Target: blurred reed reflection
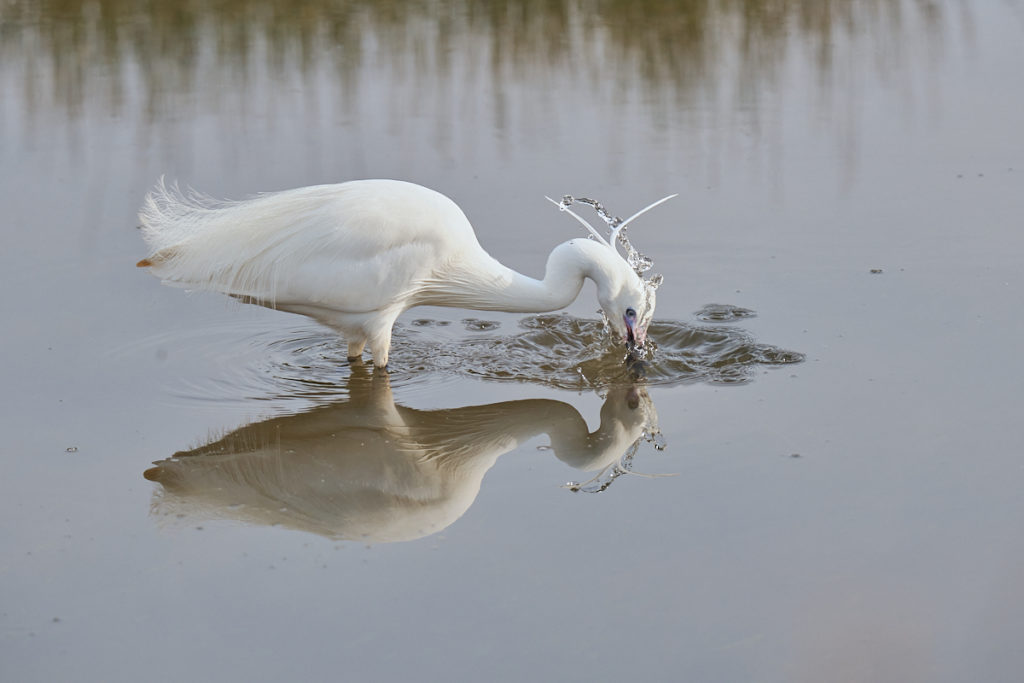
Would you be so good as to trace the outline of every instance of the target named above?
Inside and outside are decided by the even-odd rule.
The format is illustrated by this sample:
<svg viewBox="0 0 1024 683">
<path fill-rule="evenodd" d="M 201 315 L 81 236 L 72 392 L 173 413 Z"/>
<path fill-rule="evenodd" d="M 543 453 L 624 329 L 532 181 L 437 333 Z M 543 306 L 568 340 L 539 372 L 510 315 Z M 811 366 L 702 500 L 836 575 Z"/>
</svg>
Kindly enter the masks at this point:
<svg viewBox="0 0 1024 683">
<path fill-rule="evenodd" d="M 592 433 L 574 406 L 556 400 L 532 399 L 430 411 L 412 409 L 395 404 L 387 374 L 367 372 L 364 366 L 355 365 L 348 381 L 349 399 L 307 411 L 247 425 L 201 447 L 175 454 L 145 472 L 145 477 L 162 485 L 154 497 L 153 514 L 170 519 L 232 519 L 256 525 L 278 525 L 335 538 L 377 543 L 417 539 L 443 530 L 464 514 L 477 497 L 483 477 L 500 456 L 538 435 L 548 434 L 554 455 L 575 469 L 598 473 L 588 484 L 572 486 L 576 490 L 603 490 L 627 469 L 638 444 L 646 438 L 661 448 L 654 405 L 642 386 L 621 385 L 609 390 L 600 413 L 600 427 Z"/>
<path fill-rule="evenodd" d="M 297 88 L 315 82 L 345 112 L 385 73 L 390 82 L 405 89 L 407 113 L 419 108 L 465 108 L 465 91 L 482 87 L 492 104 L 490 113 L 499 129 L 512 113 L 508 85 L 526 82 L 545 91 L 553 103 L 566 83 L 592 91 L 604 105 L 625 108 L 641 100 L 656 120 L 675 120 L 682 111 L 721 106 L 723 96 L 736 104 L 751 103 L 770 88 L 789 52 L 796 48 L 812 54 L 820 87 L 829 88 L 842 46 L 854 43 L 873 45 L 878 71 L 886 72 L 911 56 L 898 46 L 908 43 L 907 31 L 928 42 L 941 41 L 948 18 L 941 4 L 903 0 L 595 0 L 526 0 L 522 2 L 327 0 L 297 4 L 280 0 L 163 3 L 129 0 L 11 0 L 0 5 L 0 53 L 3 95 L 23 103 L 28 112 L 56 109 L 74 118 L 87 107 L 158 122 L 200 102 L 215 105 L 227 95 L 267 81 L 276 84 L 275 96 L 294 97 Z"/>
</svg>

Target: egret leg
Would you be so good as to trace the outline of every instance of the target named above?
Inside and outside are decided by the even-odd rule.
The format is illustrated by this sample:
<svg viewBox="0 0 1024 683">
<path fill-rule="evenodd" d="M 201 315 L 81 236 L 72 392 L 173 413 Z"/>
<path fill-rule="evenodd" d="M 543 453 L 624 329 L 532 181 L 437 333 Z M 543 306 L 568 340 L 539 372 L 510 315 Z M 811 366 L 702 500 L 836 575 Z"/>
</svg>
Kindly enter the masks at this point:
<svg viewBox="0 0 1024 683">
<path fill-rule="evenodd" d="M 401 310 L 391 310 L 386 312 L 381 312 L 372 329 L 368 331 L 369 344 L 375 369 L 387 370 L 390 346 L 392 337 L 393 326 Z"/>
<path fill-rule="evenodd" d="M 375 368 L 386 370 L 388 364 L 389 352 L 391 337 L 391 330 L 389 326 L 386 331 L 380 334 L 370 342 L 371 351 Z"/>
<path fill-rule="evenodd" d="M 388 350 L 386 347 L 380 351 L 372 351 L 374 368 L 376 370 L 378 369 L 387 371 L 388 367 Z"/>
<path fill-rule="evenodd" d="M 347 347 L 347 361 L 350 363 L 354 363 L 360 360 L 367 341 L 363 339 L 361 340 L 349 341 Z"/>
</svg>

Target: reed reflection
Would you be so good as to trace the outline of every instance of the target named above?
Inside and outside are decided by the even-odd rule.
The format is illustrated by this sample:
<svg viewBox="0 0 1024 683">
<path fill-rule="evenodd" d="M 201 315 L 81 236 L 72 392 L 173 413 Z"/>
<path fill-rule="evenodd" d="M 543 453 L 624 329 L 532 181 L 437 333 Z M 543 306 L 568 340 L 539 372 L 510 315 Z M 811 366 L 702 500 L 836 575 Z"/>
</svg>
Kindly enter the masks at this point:
<svg viewBox="0 0 1024 683">
<path fill-rule="evenodd" d="M 941 41 L 950 18 L 941 4 L 897 0 L 794 0 L 783 2 L 764 0 L 636 0 L 489 2 L 438 0 L 416 3 L 340 0 L 303 3 L 301 12 L 284 0 L 161 3 L 126 0 L 13 0 L 0 5 L 0 62 L 13 83 L 4 87 L 5 95 L 25 103 L 29 112 L 56 107 L 76 117 L 87 105 L 118 114 L 134 108 L 149 123 L 176 118 L 183 109 L 197 105 L 219 111 L 231 95 L 269 81 L 292 88 L 301 83 L 316 83 L 317 98 L 328 97 L 345 112 L 357 108 L 363 94 L 383 78 L 401 89 L 406 111 L 452 110 L 456 94 L 483 84 L 529 82 L 547 92 L 552 101 L 538 103 L 538 113 L 557 102 L 559 89 L 570 82 L 621 108 L 631 106 L 627 94 L 638 86 L 656 119 L 663 120 L 683 110 L 719 109 L 723 97 L 750 104 L 770 90 L 795 41 L 813 57 L 820 87 L 830 87 L 838 51 L 849 43 L 877 43 L 880 47 L 909 44 L 914 39 Z M 484 88 L 494 99 L 491 112 L 498 129 L 514 112 L 501 88 Z M 878 71 L 888 72 L 912 56 L 905 50 L 877 49 Z M 323 101 L 309 104 L 319 112 Z"/>
<path fill-rule="evenodd" d="M 557 400 L 531 399 L 432 411 L 413 410 L 395 403 L 387 376 L 356 365 L 348 381 L 349 399 L 303 412 L 247 425 L 201 447 L 175 454 L 144 473 L 146 478 L 162 486 L 154 495 L 153 514 L 191 519 L 232 519 L 258 525 L 278 525 L 334 538 L 372 542 L 408 541 L 444 530 L 465 513 L 477 497 L 483 477 L 499 457 L 537 435 L 548 434 L 554 456 L 574 468 L 597 474 L 595 491 L 606 487 L 622 471 L 619 460 L 631 456 L 642 439 L 658 437 L 655 406 L 642 386 L 623 385 L 610 389 L 600 412 L 600 427 L 591 434 L 586 422 L 573 406 Z"/>
</svg>

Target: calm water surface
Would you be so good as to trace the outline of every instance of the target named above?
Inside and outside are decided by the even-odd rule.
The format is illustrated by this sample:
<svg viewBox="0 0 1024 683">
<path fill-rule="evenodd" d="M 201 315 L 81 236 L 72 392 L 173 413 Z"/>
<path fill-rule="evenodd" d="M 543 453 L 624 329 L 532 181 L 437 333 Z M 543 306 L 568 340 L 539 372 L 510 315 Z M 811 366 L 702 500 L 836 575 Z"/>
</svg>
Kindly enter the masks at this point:
<svg viewBox="0 0 1024 683">
<path fill-rule="evenodd" d="M 0 680 L 380 680 L 1015 681 L 1024 667 L 1024 471 L 1019 424 L 1024 298 L 1023 5 L 1018 1 L 663 2 L 387 3 L 8 2 L 0 6 L 0 271 L 4 276 L 1 410 L 6 436 L 0 494 Z M 220 197 L 365 177 L 406 178 L 446 192 L 465 209 L 486 249 L 512 267 L 538 276 L 553 245 L 580 234 L 543 196 L 594 196 L 622 216 L 670 192 L 681 196 L 640 219 L 629 235 L 666 279 L 658 293 L 657 355 L 638 380 L 603 346 L 592 288 L 563 315 L 531 317 L 440 309 L 412 310 L 399 321 L 390 379 L 348 367 L 336 338 L 306 319 L 164 287 L 132 264 L 146 252 L 134 226 L 143 195 L 161 174 Z"/>
</svg>

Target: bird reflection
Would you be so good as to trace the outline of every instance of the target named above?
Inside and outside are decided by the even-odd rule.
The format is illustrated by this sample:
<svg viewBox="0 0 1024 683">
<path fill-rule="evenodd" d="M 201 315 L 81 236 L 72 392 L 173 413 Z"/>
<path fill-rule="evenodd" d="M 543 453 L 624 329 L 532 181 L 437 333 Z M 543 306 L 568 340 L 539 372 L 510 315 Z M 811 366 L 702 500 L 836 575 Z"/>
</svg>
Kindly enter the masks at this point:
<svg viewBox="0 0 1024 683">
<path fill-rule="evenodd" d="M 303 412 L 250 424 L 196 449 L 180 452 L 148 469 L 143 476 L 162 485 L 154 497 L 153 513 L 190 518 L 233 519 L 254 524 L 278 525 L 340 539 L 380 542 L 409 541 L 441 531 L 463 515 L 478 495 L 483 477 L 500 456 L 539 434 L 548 434 L 554 456 L 577 470 L 622 472 L 616 467 L 623 455 L 633 452 L 640 440 L 657 432 L 657 418 L 652 401 L 642 386 L 628 385 L 610 389 L 600 412 L 600 427 L 592 433 L 575 407 L 557 400 L 532 399 L 430 411 L 407 408 L 394 402 L 388 376 L 355 366 L 349 380 L 349 399 Z"/>
</svg>

